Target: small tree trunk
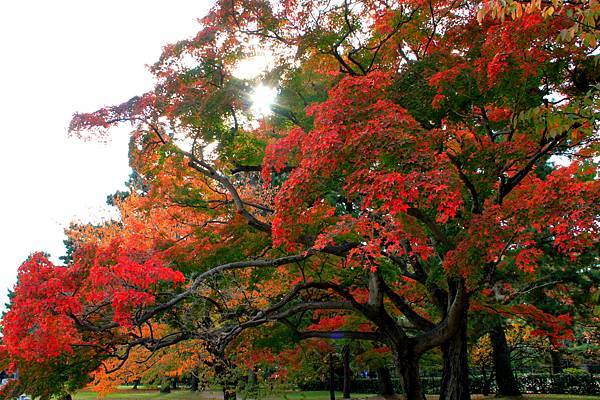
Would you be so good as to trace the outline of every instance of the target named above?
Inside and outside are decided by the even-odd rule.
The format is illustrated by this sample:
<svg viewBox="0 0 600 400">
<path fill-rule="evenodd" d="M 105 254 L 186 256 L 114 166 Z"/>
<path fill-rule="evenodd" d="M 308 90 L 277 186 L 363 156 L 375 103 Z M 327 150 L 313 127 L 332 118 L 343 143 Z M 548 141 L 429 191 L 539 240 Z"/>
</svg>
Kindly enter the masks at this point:
<svg viewBox="0 0 600 400">
<path fill-rule="evenodd" d="M 350 384 L 351 377 L 350 362 L 350 350 L 347 344 L 343 349 L 343 399 L 350 399 L 351 395 Z"/>
<path fill-rule="evenodd" d="M 190 391 L 192 391 L 194 392 L 199 390 L 199 380 L 198 371 L 196 370 L 197 371 L 192 371 L 191 375 L 190 384 Z"/>
<path fill-rule="evenodd" d="M 519 396 L 521 395 L 516 378 L 515 378 L 510 359 L 510 351 L 507 343 L 504 328 L 499 325 L 490 330 L 490 337 L 491 341 L 496 381 L 498 388 L 498 395 L 503 396 Z"/>
<path fill-rule="evenodd" d="M 384 366 L 377 368 L 377 373 L 379 380 L 379 394 L 383 396 L 390 396 L 396 394 L 394 389 L 393 384 L 388 368 Z"/>
<path fill-rule="evenodd" d="M 135 379 L 133 383 L 133 388 L 131 389 L 136 390 L 137 390 L 140 383 L 140 379 L 138 378 L 139 379 Z"/>
<path fill-rule="evenodd" d="M 177 377 L 173 377 L 171 380 L 171 387 L 173 390 L 177 389 L 178 385 L 178 379 Z"/>
<path fill-rule="evenodd" d="M 223 388 L 223 399 L 226 400 L 236 400 L 237 396 L 236 392 L 236 388 L 234 387 L 229 386 L 229 387 L 224 385 Z"/>
<path fill-rule="evenodd" d="M 491 382 L 493 378 L 494 373 L 492 371 L 488 376 L 487 371 L 487 370 L 484 363 L 484 365 L 482 365 L 480 371 L 482 378 L 482 394 L 487 397 L 490 393 L 491 389 Z"/>
<path fill-rule="evenodd" d="M 253 390 L 256 386 L 257 382 L 257 378 L 256 373 L 254 369 L 249 369 L 248 374 L 247 386 L 247 390 Z"/>
<path fill-rule="evenodd" d="M 552 373 L 554 374 L 558 374 L 563 372 L 562 363 L 562 357 L 560 352 L 556 350 L 552 350 L 550 351 L 551 359 Z"/>
<path fill-rule="evenodd" d="M 335 378 L 333 360 L 333 354 L 329 353 L 328 359 L 329 363 L 329 384 L 330 400 L 335 400 Z"/>
<path fill-rule="evenodd" d="M 446 343 L 442 345 L 443 361 L 443 366 L 442 381 L 440 393 L 440 400 L 470 400 L 468 366 L 467 339 L 467 315 L 464 311 L 459 331 Z"/>
<path fill-rule="evenodd" d="M 171 391 L 171 389 L 170 380 L 166 379 L 162 382 L 162 384 L 160 388 L 160 393 L 170 393 Z"/>
<path fill-rule="evenodd" d="M 237 397 L 236 391 L 237 385 L 236 377 L 228 360 L 224 354 L 217 354 L 218 360 L 214 366 L 214 370 L 219 382 L 222 386 L 223 396 L 224 400 L 235 400 Z"/>
</svg>

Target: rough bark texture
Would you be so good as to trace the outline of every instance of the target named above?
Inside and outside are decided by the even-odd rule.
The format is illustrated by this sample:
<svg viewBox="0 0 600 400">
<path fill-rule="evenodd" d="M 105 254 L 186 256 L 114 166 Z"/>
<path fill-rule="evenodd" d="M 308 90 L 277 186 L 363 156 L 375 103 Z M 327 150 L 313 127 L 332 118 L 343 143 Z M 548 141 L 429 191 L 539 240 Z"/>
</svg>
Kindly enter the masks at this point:
<svg viewBox="0 0 600 400">
<path fill-rule="evenodd" d="M 392 380 L 389 372 L 388 368 L 384 366 L 377 369 L 377 373 L 379 380 L 379 394 L 383 396 L 390 396 L 395 394 Z"/>
<path fill-rule="evenodd" d="M 350 383 L 351 379 L 350 360 L 350 351 L 349 346 L 345 345 L 343 349 L 343 399 L 350 399 L 351 395 Z"/>
<path fill-rule="evenodd" d="M 443 359 L 443 369 L 442 382 L 440 394 L 440 400 L 470 400 L 468 366 L 467 341 L 467 318 L 466 311 L 463 315 L 459 330 L 448 342 L 442 345 Z"/>
<path fill-rule="evenodd" d="M 521 394 L 519 387 L 512 368 L 510 357 L 510 351 L 507 342 L 504 329 L 500 324 L 490 330 L 490 336 L 492 348 L 495 375 L 498 388 L 498 395 L 503 396 L 520 396 Z"/>
</svg>

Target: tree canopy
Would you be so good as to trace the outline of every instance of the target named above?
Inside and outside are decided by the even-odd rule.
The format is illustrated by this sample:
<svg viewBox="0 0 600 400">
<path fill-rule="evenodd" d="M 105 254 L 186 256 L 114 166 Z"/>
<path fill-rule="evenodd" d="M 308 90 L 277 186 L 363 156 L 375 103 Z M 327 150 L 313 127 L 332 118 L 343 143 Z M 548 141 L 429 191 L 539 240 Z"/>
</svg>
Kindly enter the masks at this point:
<svg viewBox="0 0 600 400">
<path fill-rule="evenodd" d="M 154 89 L 121 104 L 74 116 L 70 126 L 71 135 L 100 141 L 115 124 L 131 125 L 129 191 L 109 197 L 120 213 L 120 220 L 101 226 L 74 225 L 67 231 L 70 252 L 64 265 L 56 265 L 40 252 L 23 262 L 9 309 L 3 319 L 3 349 L 23 376 L 14 389 L 45 397 L 81 384 L 89 373 L 109 373 L 126 367 L 129 360 L 163 356 L 165 348 L 188 348 L 175 362 L 197 366 L 199 355 L 218 372 L 227 399 L 233 390 L 231 371 L 241 364 L 242 347 L 261 354 L 260 335 L 275 334 L 280 325 L 291 341 L 360 340 L 390 351 L 408 399 L 424 399 L 418 361 L 427 353 L 441 348 L 443 362 L 442 399 L 468 399 L 467 328 L 471 318 L 501 324 L 507 318 L 531 325 L 531 335 L 547 338 L 555 348 L 574 338 L 580 322 L 597 324 L 598 313 L 590 309 L 597 286 L 600 183 L 597 178 L 599 95 L 597 1 L 302 0 L 218 0 L 200 23 L 197 36 L 166 46 L 160 59 L 150 68 L 157 81 Z M 250 94 L 259 85 L 275 88 L 278 94 L 269 114 L 256 116 Z M 269 67 L 248 76 L 252 58 L 262 54 L 270 60 Z M 33 381 L 54 383 L 33 387 Z"/>
</svg>

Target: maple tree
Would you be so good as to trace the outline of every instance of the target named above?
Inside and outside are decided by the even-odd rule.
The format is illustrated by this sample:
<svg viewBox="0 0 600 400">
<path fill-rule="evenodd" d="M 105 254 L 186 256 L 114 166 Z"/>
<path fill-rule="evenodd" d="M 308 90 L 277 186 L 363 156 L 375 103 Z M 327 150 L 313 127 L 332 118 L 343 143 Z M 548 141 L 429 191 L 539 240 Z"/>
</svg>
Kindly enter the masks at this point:
<svg viewBox="0 0 600 400">
<path fill-rule="evenodd" d="M 556 345 L 573 336 L 570 310 L 542 305 L 533 298 L 550 294 L 536 282 L 548 268 L 557 274 L 581 262 L 597 263 L 600 185 L 597 179 L 598 131 L 597 1 L 507 2 L 485 1 L 272 1 L 217 1 L 195 37 L 168 46 L 152 69 L 157 83 L 153 90 L 122 104 L 74 116 L 70 131 L 81 137 L 101 138 L 113 125 L 131 123 L 131 192 L 112 198 L 121 213 L 120 221 L 100 227 L 73 227 L 70 238 L 74 251 L 66 267 L 56 266 L 39 253 L 22 264 L 12 306 L 3 320 L 6 347 L 13 358 L 39 364 L 64 357 L 84 356 L 105 364 L 119 360 L 108 371 L 122 367 L 136 348 L 143 347 L 151 353 L 197 339 L 216 360 L 217 376 L 235 368 L 233 343 L 248 329 L 278 321 L 300 338 L 368 340 L 389 347 L 407 399 L 424 399 L 418 360 L 432 349 L 441 348 L 443 355 L 442 399 L 469 399 L 467 329 L 472 312 L 525 319 Z M 257 119 L 248 98 L 250 88 L 260 82 L 278 87 L 278 96 L 271 115 Z M 275 66 L 248 80 L 235 76 L 243 61 L 261 52 L 268 54 Z M 224 397 L 232 398 L 235 382 L 224 382 Z"/>
</svg>

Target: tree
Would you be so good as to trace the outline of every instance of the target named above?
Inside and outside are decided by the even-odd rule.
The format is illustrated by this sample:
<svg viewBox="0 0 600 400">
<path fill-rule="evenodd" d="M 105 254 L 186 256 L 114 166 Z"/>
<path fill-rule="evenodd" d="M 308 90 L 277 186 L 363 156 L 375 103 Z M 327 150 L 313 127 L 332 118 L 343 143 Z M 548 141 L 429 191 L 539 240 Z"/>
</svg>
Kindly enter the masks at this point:
<svg viewBox="0 0 600 400">
<path fill-rule="evenodd" d="M 123 226 L 114 225 L 81 240 L 79 257 L 62 270 L 40 257 L 22 268 L 22 276 L 54 283 L 43 291 L 20 282 L 4 327 L 12 354 L 30 357 L 33 344 L 43 347 L 43 359 L 71 352 L 76 340 L 97 343 L 108 336 L 121 353 L 98 348 L 91 356 L 126 358 L 132 348 L 142 345 L 155 351 L 191 338 L 202 338 L 224 353 L 231 340 L 244 330 L 279 320 L 303 338 L 358 339 L 382 342 L 390 348 L 408 399 L 424 399 L 418 360 L 431 349 L 443 349 L 442 399 L 468 399 L 467 327 L 471 311 L 516 314 L 530 320 L 556 341 L 571 337 L 571 316 L 541 309 L 521 294 L 554 259 L 588 257 L 598 242 L 599 183 L 597 179 L 598 77 L 593 67 L 598 9 L 596 2 L 574 3 L 357 1 L 226 1 L 217 1 L 196 37 L 168 46 L 152 69 L 158 81 L 154 90 L 122 104 L 73 117 L 71 132 L 96 137 L 118 123 L 132 123 L 131 162 L 143 189 L 122 199 Z M 256 121 L 247 97 L 250 88 L 260 81 L 279 87 L 279 96 L 271 117 Z M 240 62 L 261 50 L 270 53 L 276 67 L 246 81 L 233 74 Z M 308 329 L 307 318 L 324 310 L 343 322 L 323 330 Z M 149 336 L 140 328 L 166 318 L 176 330 L 162 337 Z M 32 307 L 40 311 L 49 304 L 53 313 L 22 317 Z M 63 333 L 53 329 L 58 320 L 68 328 Z M 34 339 L 23 327 L 42 332 Z M 253 295 L 260 286 L 275 291 Z M 202 327 L 208 309 L 212 321 Z M 104 239 L 114 233 L 119 244 Z M 223 296 L 225 305 L 212 303 Z"/>
</svg>

